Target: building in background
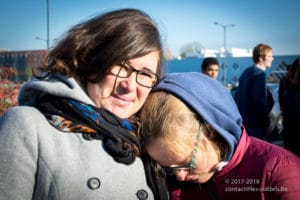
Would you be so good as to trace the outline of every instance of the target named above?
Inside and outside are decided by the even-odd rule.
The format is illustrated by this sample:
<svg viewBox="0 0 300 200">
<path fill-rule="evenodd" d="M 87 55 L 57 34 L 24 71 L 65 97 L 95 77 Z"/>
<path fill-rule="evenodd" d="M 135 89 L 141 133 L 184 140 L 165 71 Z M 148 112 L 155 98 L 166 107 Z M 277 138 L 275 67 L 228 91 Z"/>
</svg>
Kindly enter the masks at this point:
<svg viewBox="0 0 300 200">
<path fill-rule="evenodd" d="M 9 78 L 13 80 L 13 81 L 17 81 L 21 82 L 26 81 L 32 78 L 32 71 L 35 67 L 39 66 L 42 60 L 45 56 L 47 51 L 45 50 L 38 50 L 18 51 L 13 51 L 1 50 L 0 53 L 0 66 L 5 67 L 12 67 L 17 70 L 17 74 Z"/>
</svg>

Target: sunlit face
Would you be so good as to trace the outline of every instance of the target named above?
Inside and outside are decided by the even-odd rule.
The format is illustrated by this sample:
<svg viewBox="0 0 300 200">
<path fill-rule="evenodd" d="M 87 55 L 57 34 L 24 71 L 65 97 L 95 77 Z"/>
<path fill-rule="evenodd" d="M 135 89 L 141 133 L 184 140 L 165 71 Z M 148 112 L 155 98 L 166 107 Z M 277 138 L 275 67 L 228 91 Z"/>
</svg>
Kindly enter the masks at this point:
<svg viewBox="0 0 300 200">
<path fill-rule="evenodd" d="M 88 94 L 98 108 L 99 107 L 104 108 L 112 112 L 118 116 L 122 118 L 127 118 L 131 116 L 137 112 L 141 107 L 144 103 L 151 89 L 140 85 L 136 81 L 136 77 L 137 73 L 133 72 L 128 78 L 121 78 L 109 73 L 105 76 L 103 80 L 97 83 L 87 83 L 87 92 Z M 127 60 L 128 64 L 133 67 L 137 70 L 146 70 L 155 73 L 157 72 L 158 65 L 159 59 L 159 51 L 155 51 L 143 56 L 138 58 Z"/>
<path fill-rule="evenodd" d="M 273 53 L 272 51 L 268 51 L 266 54 L 266 56 L 262 59 L 260 60 L 260 64 L 264 66 L 266 68 L 271 67 L 273 60 L 274 60 Z"/>
<path fill-rule="evenodd" d="M 219 66 L 215 64 L 213 64 L 209 65 L 204 71 L 203 69 L 203 73 L 207 74 L 209 76 L 214 79 L 218 79 L 217 78 L 219 71 Z"/>
<path fill-rule="evenodd" d="M 199 183 L 205 183 L 214 175 L 215 171 L 215 167 L 219 160 L 218 152 L 212 142 L 207 141 L 206 145 L 198 146 L 194 159 L 195 161 L 195 165 L 194 169 L 187 169 L 177 170 L 175 174 L 178 181 L 189 181 Z M 188 165 L 190 164 L 193 158 L 193 146 L 191 149 L 187 149 L 185 153 L 180 153 L 176 152 L 167 144 L 162 140 L 157 140 L 150 145 L 146 147 L 146 149 L 149 155 L 162 166 L 165 167 L 175 166 Z"/>
</svg>

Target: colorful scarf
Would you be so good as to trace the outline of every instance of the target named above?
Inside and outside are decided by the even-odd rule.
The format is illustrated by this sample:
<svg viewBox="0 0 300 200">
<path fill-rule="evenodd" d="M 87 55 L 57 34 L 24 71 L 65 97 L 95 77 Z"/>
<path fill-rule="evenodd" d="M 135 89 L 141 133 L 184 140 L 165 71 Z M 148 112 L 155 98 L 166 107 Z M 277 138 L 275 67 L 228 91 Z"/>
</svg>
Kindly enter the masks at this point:
<svg viewBox="0 0 300 200">
<path fill-rule="evenodd" d="M 106 152 L 113 157 L 115 161 L 126 164 L 130 164 L 134 162 L 136 156 L 140 156 L 141 148 L 140 139 L 136 133 L 137 129 L 137 125 L 128 121 L 128 120 L 119 118 L 107 110 L 83 103 L 73 99 L 64 98 L 52 96 L 46 96 L 39 100 L 39 102 L 36 106 L 45 116 L 48 119 L 49 123 L 59 130 L 64 132 L 83 133 L 95 139 L 99 139 L 103 141 L 103 146 Z M 169 200 L 169 195 L 165 181 L 165 180 L 157 166 L 147 155 L 143 155 L 141 158 L 143 162 L 148 185 L 151 188 L 156 200 Z"/>
<path fill-rule="evenodd" d="M 113 157 L 115 161 L 130 165 L 135 159 L 135 157 L 140 155 L 140 148 L 141 150 L 140 139 L 137 135 L 136 132 L 137 127 L 132 123 L 125 119 L 122 119 L 107 110 L 83 103 L 73 99 L 57 97 L 55 96 L 46 96 L 41 99 L 36 107 L 45 115 L 51 125 L 52 125 L 59 130 L 65 132 L 82 133 L 87 134 L 92 138 L 102 140 L 104 149 Z"/>
</svg>

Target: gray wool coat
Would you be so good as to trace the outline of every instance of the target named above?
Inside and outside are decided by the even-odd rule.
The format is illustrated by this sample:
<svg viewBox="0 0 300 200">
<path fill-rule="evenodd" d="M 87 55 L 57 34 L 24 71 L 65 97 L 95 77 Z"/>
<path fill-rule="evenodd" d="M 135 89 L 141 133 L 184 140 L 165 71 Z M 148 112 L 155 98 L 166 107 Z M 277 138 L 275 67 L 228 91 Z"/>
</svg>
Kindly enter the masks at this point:
<svg viewBox="0 0 300 200">
<path fill-rule="evenodd" d="M 20 92 L 19 101 L 20 106 L 10 109 L 4 114 L 0 120 L 0 200 L 25 200 L 34 199 L 41 200 L 45 199 L 58 200 L 115 200 L 154 199 L 153 194 L 147 184 L 143 164 L 140 158 L 136 158 L 134 163 L 127 165 L 114 161 L 112 157 L 104 151 L 101 140 L 93 140 L 83 134 L 57 131 L 57 129 L 50 125 L 46 119 L 34 106 L 39 97 L 46 94 L 50 94 L 77 99 L 86 103 L 93 104 L 91 100 L 83 91 L 79 86 L 74 79 L 56 75 L 42 81 L 34 80 L 25 84 Z"/>
</svg>

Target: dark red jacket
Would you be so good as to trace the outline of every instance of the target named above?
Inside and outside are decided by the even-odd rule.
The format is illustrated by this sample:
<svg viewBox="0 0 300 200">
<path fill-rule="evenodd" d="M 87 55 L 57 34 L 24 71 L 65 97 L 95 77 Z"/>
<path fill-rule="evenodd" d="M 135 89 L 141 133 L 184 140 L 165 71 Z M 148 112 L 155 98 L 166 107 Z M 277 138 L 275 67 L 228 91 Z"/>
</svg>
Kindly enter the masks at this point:
<svg viewBox="0 0 300 200">
<path fill-rule="evenodd" d="M 241 200 L 272 200 L 276 199 L 287 200 L 293 200 L 300 199 L 300 158 L 280 147 L 249 136 L 248 136 L 245 130 L 242 135 L 232 158 L 222 171 L 218 172 L 211 181 L 205 184 L 199 184 L 183 182 L 178 185 L 173 185 L 170 192 L 172 200 L 196 200 L 210 199 Z"/>
</svg>

